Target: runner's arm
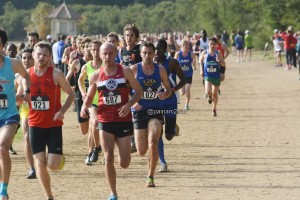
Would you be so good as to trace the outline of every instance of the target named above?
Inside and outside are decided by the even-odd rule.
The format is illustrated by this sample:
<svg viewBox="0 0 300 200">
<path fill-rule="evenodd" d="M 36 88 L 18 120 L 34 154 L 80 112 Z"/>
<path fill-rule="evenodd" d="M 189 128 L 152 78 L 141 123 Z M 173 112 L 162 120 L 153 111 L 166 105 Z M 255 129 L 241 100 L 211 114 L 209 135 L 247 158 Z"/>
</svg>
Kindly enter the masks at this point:
<svg viewBox="0 0 300 200">
<path fill-rule="evenodd" d="M 81 71 L 78 81 L 78 86 L 81 93 L 83 99 L 85 98 L 87 94 L 85 84 L 85 79 L 87 78 L 86 65 L 84 65 L 81 70 Z"/>
<path fill-rule="evenodd" d="M 19 73 L 22 78 L 23 78 L 22 81 L 22 85 L 24 90 L 29 89 L 30 87 L 30 77 L 28 73 L 24 67 L 23 66 L 22 62 L 18 59 L 11 59 L 11 61 L 14 73 Z"/>
<path fill-rule="evenodd" d="M 58 83 L 57 84 L 67 95 L 66 99 L 59 112 L 61 112 L 63 115 L 66 112 L 73 102 L 75 97 L 75 94 L 69 83 L 67 81 L 64 75 L 60 70 L 54 69 L 53 73 L 54 75 L 54 82 Z"/>
<path fill-rule="evenodd" d="M 204 59 L 206 52 L 207 51 L 202 51 L 202 52 L 199 59 L 200 67 L 200 74 L 203 78 L 204 75 L 203 73 L 204 65 Z"/>
<path fill-rule="evenodd" d="M 163 93 L 161 92 L 158 93 L 158 98 L 162 100 L 166 99 L 167 98 L 172 94 L 172 90 L 171 90 L 168 78 L 166 69 L 164 67 L 160 66 L 159 67 L 159 71 L 163 87 L 165 88 L 165 91 Z"/>
<path fill-rule="evenodd" d="M 179 62 L 175 59 L 171 59 L 170 62 L 170 67 L 172 72 L 174 72 L 175 70 L 175 72 L 178 77 L 180 81 L 179 82 L 174 88 L 175 91 L 177 91 L 183 87 L 186 83 L 185 75 L 184 74 L 181 67 L 180 68 Z"/>
<path fill-rule="evenodd" d="M 70 49 L 68 46 L 64 51 L 62 58 L 62 63 L 66 64 L 70 64 L 67 62 L 69 60 L 70 50 Z"/>
<path fill-rule="evenodd" d="M 130 68 L 123 68 L 124 75 L 130 86 L 135 92 L 132 96 L 128 103 L 129 107 L 131 107 L 136 103 L 137 103 L 142 96 L 143 92 L 143 91 L 139 83 L 135 77 L 134 74 Z"/>
<path fill-rule="evenodd" d="M 78 58 L 77 60 L 74 60 L 70 66 L 70 68 L 67 74 L 66 78 L 69 83 L 70 83 L 71 78 L 74 74 L 75 70 L 76 72 L 76 67 L 79 63 L 79 62 Z"/>
<path fill-rule="evenodd" d="M 90 79 L 90 83 L 87 94 L 86 93 L 86 98 L 85 98 L 80 112 L 80 116 L 84 118 L 88 118 L 88 109 L 92 104 L 92 102 L 96 93 L 97 85 L 96 86 L 98 75 L 99 77 L 99 68 L 97 71 L 93 73 Z"/>
</svg>

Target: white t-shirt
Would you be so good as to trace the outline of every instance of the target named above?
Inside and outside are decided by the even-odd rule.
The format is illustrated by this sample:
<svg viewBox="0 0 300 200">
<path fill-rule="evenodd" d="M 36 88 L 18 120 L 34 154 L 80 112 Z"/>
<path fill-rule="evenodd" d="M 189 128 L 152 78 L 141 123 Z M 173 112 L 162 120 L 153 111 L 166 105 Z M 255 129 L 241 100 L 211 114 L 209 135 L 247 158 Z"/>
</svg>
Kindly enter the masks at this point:
<svg viewBox="0 0 300 200">
<path fill-rule="evenodd" d="M 274 48 L 276 52 L 281 51 L 282 51 L 282 47 L 281 42 L 279 38 L 279 37 L 273 39 Z"/>
</svg>

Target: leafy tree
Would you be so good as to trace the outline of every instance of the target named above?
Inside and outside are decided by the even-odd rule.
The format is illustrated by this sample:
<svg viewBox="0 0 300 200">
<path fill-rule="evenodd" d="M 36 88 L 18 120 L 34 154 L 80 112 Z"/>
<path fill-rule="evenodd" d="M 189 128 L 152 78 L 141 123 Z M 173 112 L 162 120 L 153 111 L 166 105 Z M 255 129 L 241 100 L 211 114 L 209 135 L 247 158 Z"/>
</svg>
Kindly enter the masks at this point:
<svg viewBox="0 0 300 200">
<path fill-rule="evenodd" d="M 30 11 L 21 10 L 17 10 L 11 2 L 9 2 L 4 5 L 4 15 L 0 16 L 0 27 L 4 29 L 7 33 L 9 38 L 9 40 L 14 40 L 22 38 L 23 39 L 26 34 L 26 32 L 24 29 L 25 25 L 28 21 L 29 19 L 29 15 Z"/>
<path fill-rule="evenodd" d="M 31 23 L 26 28 L 27 31 L 29 32 L 33 31 L 38 32 L 38 33 L 40 36 L 40 38 L 46 38 L 46 35 L 51 32 L 51 24 L 50 20 L 45 17 L 53 10 L 53 6 L 49 5 L 51 4 L 41 2 L 41 3 L 38 4 L 35 10 L 34 9 L 31 15 Z"/>
</svg>

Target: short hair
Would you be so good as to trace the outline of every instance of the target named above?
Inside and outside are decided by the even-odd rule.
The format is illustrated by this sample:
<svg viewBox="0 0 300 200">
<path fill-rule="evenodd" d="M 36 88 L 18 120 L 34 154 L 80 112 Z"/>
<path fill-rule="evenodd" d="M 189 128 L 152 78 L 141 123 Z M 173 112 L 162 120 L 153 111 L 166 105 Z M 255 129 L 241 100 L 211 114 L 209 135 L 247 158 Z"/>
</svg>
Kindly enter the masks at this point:
<svg viewBox="0 0 300 200">
<path fill-rule="evenodd" d="M 92 39 L 88 37 L 84 37 L 81 42 L 81 47 L 83 48 L 85 43 L 89 43 L 93 40 Z"/>
<path fill-rule="evenodd" d="M 184 44 L 185 44 L 189 45 L 191 43 L 187 40 L 185 38 L 182 42 L 182 48 Z"/>
<path fill-rule="evenodd" d="M 2 29 L 0 29 L 0 36 L 2 41 L 2 45 L 5 46 L 8 40 L 8 37 L 6 31 Z"/>
<path fill-rule="evenodd" d="M 125 26 L 123 30 L 124 35 L 126 31 L 129 30 L 133 31 L 134 32 L 136 37 L 139 38 L 139 30 L 136 26 L 135 24 L 129 24 L 125 25 Z"/>
<path fill-rule="evenodd" d="M 163 47 L 164 50 L 167 50 L 168 45 L 166 41 L 167 40 L 161 39 L 159 39 L 156 44 L 155 46 L 159 45 L 158 44 L 162 45 L 160 46 Z"/>
<path fill-rule="evenodd" d="M 142 42 L 140 46 L 140 53 L 143 47 L 148 47 L 149 49 L 149 47 L 153 49 L 153 51 L 155 51 L 155 47 L 153 43 L 152 42 L 144 41 L 146 42 Z"/>
<path fill-rule="evenodd" d="M 76 41 L 80 41 L 80 44 L 82 42 L 83 38 L 81 37 L 74 36 L 74 39 L 76 37 L 75 41 L 78 42 Z"/>
<path fill-rule="evenodd" d="M 8 44 L 7 44 L 5 49 L 7 50 L 9 46 L 12 46 L 17 52 L 17 47 L 14 43 L 10 43 Z"/>
<path fill-rule="evenodd" d="M 66 39 L 66 35 L 62 34 L 61 36 L 60 34 L 60 40 L 64 40 L 63 41 Z"/>
<path fill-rule="evenodd" d="M 91 44 L 89 45 L 96 44 L 100 46 L 102 45 L 102 42 L 99 40 L 93 40 L 89 43 Z"/>
<path fill-rule="evenodd" d="M 46 41 L 41 41 L 37 43 L 34 45 L 34 52 L 38 47 L 43 48 L 47 48 L 49 51 L 50 55 L 52 55 L 52 47 L 50 43 Z"/>
<path fill-rule="evenodd" d="M 36 32 L 30 32 L 27 34 L 27 38 L 29 36 L 35 36 L 39 41 L 39 34 Z"/>
<path fill-rule="evenodd" d="M 221 39 L 221 35 L 220 34 L 216 34 L 215 37 L 215 38 L 220 39 Z"/>
<path fill-rule="evenodd" d="M 26 48 L 22 49 L 22 54 L 25 53 L 32 53 L 33 51 L 33 49 L 29 47 L 24 47 Z"/>
<path fill-rule="evenodd" d="M 110 32 L 106 37 L 106 38 L 111 37 L 115 37 L 117 43 L 118 41 L 119 43 L 119 38 L 117 33 L 115 32 Z"/>
<path fill-rule="evenodd" d="M 215 42 L 216 43 L 217 43 L 217 39 L 215 37 L 211 37 L 207 40 Z"/>
<path fill-rule="evenodd" d="M 105 42 L 101 45 L 100 50 L 102 47 L 102 49 L 108 46 L 108 47 L 113 48 L 116 53 L 117 53 L 117 48 L 115 47 L 116 46 L 109 42 Z"/>
</svg>

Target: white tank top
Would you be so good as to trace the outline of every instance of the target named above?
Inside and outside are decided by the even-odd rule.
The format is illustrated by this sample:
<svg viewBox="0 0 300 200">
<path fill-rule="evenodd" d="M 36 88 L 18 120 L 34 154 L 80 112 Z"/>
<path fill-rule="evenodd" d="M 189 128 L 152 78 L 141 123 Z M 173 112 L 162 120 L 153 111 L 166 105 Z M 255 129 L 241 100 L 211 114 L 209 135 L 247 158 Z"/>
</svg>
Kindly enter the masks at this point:
<svg viewBox="0 0 300 200">
<path fill-rule="evenodd" d="M 200 39 L 200 50 L 202 51 L 208 49 L 208 37 L 205 43 L 201 37 Z"/>
</svg>

